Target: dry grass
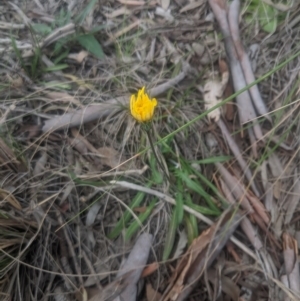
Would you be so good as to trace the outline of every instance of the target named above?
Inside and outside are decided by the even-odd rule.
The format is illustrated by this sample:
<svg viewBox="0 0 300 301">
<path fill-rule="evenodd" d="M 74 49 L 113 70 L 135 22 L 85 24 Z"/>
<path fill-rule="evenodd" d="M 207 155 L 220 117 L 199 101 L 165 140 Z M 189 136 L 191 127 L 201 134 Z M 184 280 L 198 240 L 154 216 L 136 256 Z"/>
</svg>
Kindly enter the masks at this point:
<svg viewBox="0 0 300 301">
<path fill-rule="evenodd" d="M 189 242 L 225 209 L 222 199 L 228 198 L 218 160 L 248 189 L 248 196 L 254 196 L 218 126 L 202 117 L 187 127 L 183 126 L 204 112 L 202 89 L 205 82 L 220 72 L 218 60 L 225 58 L 224 46 L 217 23 L 211 21 L 212 16 L 208 3 L 192 2 L 190 7 L 183 1 L 171 1 L 170 11 L 161 9 L 168 1 L 159 5 L 151 1 L 129 1 L 127 6 L 123 1 L 56 1 L 29 0 L 0 3 L 0 202 L 0 300 L 83 300 L 82 291 L 91 296 L 113 281 L 123 259 L 131 249 L 137 236 L 144 231 L 154 234 L 154 241 L 148 263 L 159 262 L 159 268 L 144 280 L 146 284 L 163 294 L 171 275 L 173 262 L 163 261 L 165 244 L 169 242 L 173 255 L 181 232 L 186 231 Z M 236 229 L 234 238 L 221 253 L 190 296 L 190 300 L 217 300 L 217 291 L 229 300 L 238 293 L 240 300 L 283 300 L 285 291 L 292 300 L 299 300 L 299 293 L 285 283 L 284 260 L 290 251 L 297 259 L 299 235 L 299 100 L 299 61 L 298 57 L 260 82 L 259 87 L 273 123 L 262 121 L 264 140 L 258 143 L 258 157 L 253 155 L 247 131 L 240 126 L 236 106 L 228 103 L 224 121 L 253 173 L 253 180 L 261 194 L 258 199 L 269 220 L 268 224 L 259 224 L 260 218 L 253 214 L 248 217 L 264 247 L 257 251 L 243 228 Z M 250 46 L 257 43 L 260 47 L 257 57 L 250 54 L 257 79 L 299 51 L 299 4 L 280 14 L 280 21 L 274 34 L 266 34 L 258 23 L 247 24 L 249 0 L 244 2 L 240 27 L 246 49 L 255 49 Z M 154 122 L 156 150 L 172 180 L 167 181 L 155 160 L 145 133 L 140 125 L 135 123 L 128 112 L 129 95 L 144 85 L 154 94 L 158 94 L 159 106 Z M 181 191 L 189 213 L 184 212 L 180 225 L 175 223 L 174 242 L 168 240 L 174 208 L 171 204 Z M 113 180 L 151 187 L 132 211 L 130 205 L 137 195 L 137 190 L 111 184 Z M 107 238 L 127 209 L 131 212 L 130 218 L 115 239 Z M 149 294 L 140 289 L 138 300 L 150 300 Z M 154 204 L 142 224 L 138 218 Z M 54 131 L 46 127 L 50 124 L 61 127 Z M 233 94 L 228 85 L 224 98 Z M 189 179 L 200 185 L 195 188 Z M 77 26 L 68 26 L 73 20 Z"/>
</svg>

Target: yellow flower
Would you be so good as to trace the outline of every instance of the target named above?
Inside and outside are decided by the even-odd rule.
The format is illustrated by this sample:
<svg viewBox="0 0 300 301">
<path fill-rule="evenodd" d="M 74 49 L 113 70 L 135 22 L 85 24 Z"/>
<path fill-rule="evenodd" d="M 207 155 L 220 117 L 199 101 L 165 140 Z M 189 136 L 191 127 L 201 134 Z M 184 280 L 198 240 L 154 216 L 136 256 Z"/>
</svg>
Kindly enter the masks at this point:
<svg viewBox="0 0 300 301">
<path fill-rule="evenodd" d="M 143 87 L 138 91 L 137 95 L 132 95 L 130 101 L 130 107 L 131 115 L 139 122 L 143 122 L 141 123 L 147 122 L 151 120 L 153 116 L 155 107 L 157 106 L 157 102 L 156 98 L 150 99 L 148 94 L 145 91 L 145 87 Z"/>
</svg>

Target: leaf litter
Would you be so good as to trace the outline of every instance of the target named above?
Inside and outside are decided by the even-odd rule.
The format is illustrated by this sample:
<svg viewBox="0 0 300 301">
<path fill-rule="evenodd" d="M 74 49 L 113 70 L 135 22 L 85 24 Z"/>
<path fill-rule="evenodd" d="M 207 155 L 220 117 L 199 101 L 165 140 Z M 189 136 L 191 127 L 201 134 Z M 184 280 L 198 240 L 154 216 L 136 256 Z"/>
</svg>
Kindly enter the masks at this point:
<svg viewBox="0 0 300 301">
<path fill-rule="evenodd" d="M 299 28 L 299 3 L 287 5 L 265 0 L 263 13 L 255 1 L 249 6 L 237 0 L 232 1 L 230 5 L 224 0 L 194 1 L 122 1 L 104 3 L 96 1 L 70 1 L 64 5 L 60 2 L 50 1 L 5 2 L 0 4 L 0 79 L 0 158 L 1 296 L 6 300 L 121 300 L 175 300 L 216 299 L 241 300 L 299 300 L 298 246 L 299 242 L 299 172 L 297 167 L 299 145 L 299 114 L 297 98 L 299 90 L 299 63 L 295 55 L 299 49 L 295 37 Z M 145 84 L 151 97 L 157 97 L 160 104 L 154 122 L 156 135 L 167 138 L 157 146 L 174 182 L 166 184 L 166 179 L 158 180 L 155 162 L 149 163 L 150 151 L 139 125 L 132 122 L 127 109 L 130 95 Z M 234 94 L 288 59 L 292 60 L 261 81 L 233 98 Z M 211 159 L 210 164 L 199 164 L 194 162 L 224 156 L 229 157 L 225 162 Z M 162 261 L 166 243 L 172 259 Z M 140 240 L 153 235 L 153 240 L 140 244 Z M 121 268 L 124 257 L 131 268 Z M 258 23 L 253 17 L 256 12 L 262 17 Z M 179 198 L 174 187 L 182 185 Z M 170 218 L 174 215 L 174 225 L 170 228 Z M 144 196 L 134 201 L 140 191 Z M 141 254 L 144 262 L 136 263 Z"/>
</svg>

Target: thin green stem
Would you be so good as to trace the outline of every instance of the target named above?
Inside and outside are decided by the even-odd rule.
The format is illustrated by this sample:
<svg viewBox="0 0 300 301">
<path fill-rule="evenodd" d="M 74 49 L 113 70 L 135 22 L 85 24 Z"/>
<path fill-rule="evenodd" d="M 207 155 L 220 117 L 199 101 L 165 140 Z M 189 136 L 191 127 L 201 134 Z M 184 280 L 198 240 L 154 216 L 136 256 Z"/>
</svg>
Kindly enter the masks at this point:
<svg viewBox="0 0 300 301">
<path fill-rule="evenodd" d="M 209 113 L 222 106 L 239 95 L 253 86 L 261 82 L 265 79 L 272 75 L 274 73 L 282 68 L 294 59 L 298 57 L 300 55 L 300 51 L 297 52 L 297 53 L 291 56 L 286 60 L 282 63 L 273 68 L 272 70 L 266 73 L 253 82 L 242 89 L 233 94 L 221 102 L 220 102 L 210 109 L 205 111 L 201 114 L 200 114 L 193 119 L 183 125 L 172 132 L 161 138 L 153 144 L 155 145 L 155 146 L 162 143 L 179 132 L 195 123 L 197 121 L 203 118 Z M 139 153 L 142 154 L 146 152 L 149 148 L 146 148 Z"/>
<path fill-rule="evenodd" d="M 153 129 L 151 124 L 151 128 L 147 129 L 146 131 L 150 144 L 150 146 L 152 150 L 156 160 L 163 172 L 169 181 L 170 181 L 170 178 L 165 169 L 162 163 L 158 157 L 157 153 L 156 153 L 152 138 Z"/>
</svg>

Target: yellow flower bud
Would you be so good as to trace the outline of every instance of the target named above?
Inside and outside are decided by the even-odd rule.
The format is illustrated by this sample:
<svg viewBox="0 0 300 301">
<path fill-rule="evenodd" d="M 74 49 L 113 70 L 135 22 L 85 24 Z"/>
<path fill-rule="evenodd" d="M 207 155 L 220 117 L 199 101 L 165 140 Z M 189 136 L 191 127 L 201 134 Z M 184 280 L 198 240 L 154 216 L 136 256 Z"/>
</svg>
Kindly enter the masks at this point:
<svg viewBox="0 0 300 301">
<path fill-rule="evenodd" d="M 130 101 L 130 107 L 131 115 L 139 122 L 145 123 L 151 120 L 153 116 L 155 107 L 157 106 L 157 102 L 156 98 L 150 99 L 148 94 L 145 91 L 145 87 L 141 87 L 143 88 L 138 91 L 137 95 L 132 94 Z"/>
</svg>

